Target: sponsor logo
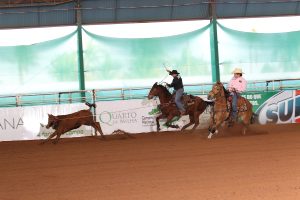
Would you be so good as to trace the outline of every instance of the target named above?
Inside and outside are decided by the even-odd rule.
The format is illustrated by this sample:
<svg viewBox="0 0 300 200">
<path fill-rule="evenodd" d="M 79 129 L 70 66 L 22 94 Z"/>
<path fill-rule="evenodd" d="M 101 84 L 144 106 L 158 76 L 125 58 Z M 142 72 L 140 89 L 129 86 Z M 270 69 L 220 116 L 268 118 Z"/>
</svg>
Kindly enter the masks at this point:
<svg viewBox="0 0 300 200">
<path fill-rule="evenodd" d="M 258 119 L 260 124 L 275 123 L 295 123 L 300 122 L 300 99 L 299 90 L 294 91 L 290 90 L 292 91 L 284 91 L 280 92 L 273 96 L 269 99 L 260 107 L 259 108 L 256 113 L 259 115 L 259 119 Z"/>
<path fill-rule="evenodd" d="M 147 114 L 152 115 L 160 114 L 161 112 L 159 108 L 157 107 L 155 108 L 154 108 Z"/>
<path fill-rule="evenodd" d="M 104 111 L 99 114 L 99 118 L 100 122 L 106 124 L 110 126 L 112 126 L 115 124 L 130 124 L 137 123 L 137 113 L 135 112 L 112 112 Z"/>
<path fill-rule="evenodd" d="M 19 118 L 15 118 L 9 119 L 5 118 L 1 119 L 0 117 L 0 130 L 18 129 L 19 127 L 24 125 L 23 119 L 21 117 Z"/>
<path fill-rule="evenodd" d="M 142 116 L 142 126 L 155 126 L 156 124 L 156 117 L 150 116 Z"/>
</svg>

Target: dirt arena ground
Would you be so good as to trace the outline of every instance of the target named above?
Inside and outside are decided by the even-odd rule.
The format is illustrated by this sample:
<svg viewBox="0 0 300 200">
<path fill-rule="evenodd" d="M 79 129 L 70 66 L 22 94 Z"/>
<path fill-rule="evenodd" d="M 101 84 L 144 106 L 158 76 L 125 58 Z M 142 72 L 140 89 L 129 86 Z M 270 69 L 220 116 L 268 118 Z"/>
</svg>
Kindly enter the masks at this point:
<svg viewBox="0 0 300 200">
<path fill-rule="evenodd" d="M 239 127 L 227 129 L 211 140 L 205 140 L 206 130 L 199 130 L 195 133 L 183 132 L 146 133 L 134 135 L 135 139 L 127 139 L 121 135 L 110 136 L 106 141 L 99 140 L 92 137 L 63 139 L 56 145 L 49 143 L 40 146 L 39 141 L 0 142 L 0 200 L 120 200 L 237 200 L 296 200 L 300 198 L 300 124 L 292 124 L 290 125 L 276 125 L 252 126 L 248 136 L 241 136 L 238 131 Z"/>
</svg>

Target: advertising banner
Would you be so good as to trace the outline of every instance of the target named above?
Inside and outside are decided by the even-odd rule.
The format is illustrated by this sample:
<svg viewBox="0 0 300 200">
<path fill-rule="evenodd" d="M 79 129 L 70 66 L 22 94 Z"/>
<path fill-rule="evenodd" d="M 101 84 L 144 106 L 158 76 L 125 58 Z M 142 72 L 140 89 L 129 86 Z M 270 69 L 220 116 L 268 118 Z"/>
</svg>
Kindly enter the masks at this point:
<svg viewBox="0 0 300 200">
<path fill-rule="evenodd" d="M 270 97 L 268 97 L 269 95 L 265 99 L 256 111 L 256 114 L 258 114 L 258 120 L 260 124 L 275 123 L 281 124 L 284 123 L 300 123 L 300 90 L 287 90 L 285 91 L 281 91 L 274 94 Z"/>
<path fill-rule="evenodd" d="M 161 114 L 158 108 L 159 100 L 149 100 L 146 99 L 142 100 L 126 100 L 115 102 L 116 101 L 106 102 L 97 102 L 97 119 L 100 123 L 103 131 L 105 134 L 110 133 L 114 131 L 119 129 L 130 133 L 151 132 L 157 130 L 156 125 L 156 117 Z M 208 126 L 208 122 L 210 114 L 207 109 L 200 117 L 200 124 L 198 128 L 203 128 Z M 179 119 L 174 117 L 173 123 L 181 127 L 189 122 L 189 116 L 184 116 Z M 160 119 L 160 125 L 161 131 L 165 131 L 178 130 L 173 128 L 167 128 L 165 125 L 167 119 Z"/>
<path fill-rule="evenodd" d="M 55 131 L 51 128 L 47 130 L 45 126 L 48 121 L 48 114 L 59 115 L 69 114 L 83 109 L 88 109 L 87 105 L 81 104 L 48 105 L 46 106 L 18 107 L 16 108 L 1 108 L 0 123 L 0 141 L 25 140 L 43 139 L 48 137 L 52 133 Z M 86 125 L 62 135 L 62 137 L 74 137 L 85 136 L 93 134 L 93 130 Z"/>
<path fill-rule="evenodd" d="M 105 135 L 111 134 L 115 131 L 120 130 L 130 133 L 139 133 L 156 131 L 156 117 L 161 114 L 158 108 L 159 100 L 137 99 L 137 100 L 103 101 L 96 103 L 96 109 L 91 110 L 95 117 L 96 121 L 100 122 L 101 128 Z M 0 141 L 27 140 L 43 139 L 47 137 L 56 130 L 50 129 L 46 129 L 45 125 L 48 123 L 48 114 L 57 115 L 64 115 L 76 112 L 85 109 L 90 109 L 86 105 L 82 103 L 70 104 L 54 105 L 10 108 L 1 108 L 0 123 Z M 253 105 L 253 110 L 258 116 L 258 123 L 262 124 L 273 123 L 300 123 L 300 90 L 286 90 L 288 91 L 249 93 L 244 95 Z M 77 129 L 71 131 L 61 136 L 63 137 L 77 137 L 94 135 L 94 129 L 88 126 L 82 126 Z M 210 106 L 200 116 L 200 125 L 197 127 L 202 129 L 208 127 L 210 118 Z M 174 118 L 172 123 L 182 128 L 185 124 L 189 123 L 189 116 L 184 116 L 180 118 Z M 159 120 L 161 131 L 171 131 L 179 129 L 167 128 L 165 125 L 166 119 Z"/>
</svg>

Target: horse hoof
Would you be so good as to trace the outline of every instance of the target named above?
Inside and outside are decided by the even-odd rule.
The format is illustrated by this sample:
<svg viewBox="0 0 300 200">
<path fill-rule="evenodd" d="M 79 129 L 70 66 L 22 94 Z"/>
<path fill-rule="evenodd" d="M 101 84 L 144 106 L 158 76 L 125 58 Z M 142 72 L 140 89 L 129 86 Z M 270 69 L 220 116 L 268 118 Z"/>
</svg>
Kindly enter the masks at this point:
<svg viewBox="0 0 300 200">
<path fill-rule="evenodd" d="M 210 132 L 210 133 L 207 138 L 210 139 L 211 139 L 213 135 L 214 134 Z"/>
</svg>

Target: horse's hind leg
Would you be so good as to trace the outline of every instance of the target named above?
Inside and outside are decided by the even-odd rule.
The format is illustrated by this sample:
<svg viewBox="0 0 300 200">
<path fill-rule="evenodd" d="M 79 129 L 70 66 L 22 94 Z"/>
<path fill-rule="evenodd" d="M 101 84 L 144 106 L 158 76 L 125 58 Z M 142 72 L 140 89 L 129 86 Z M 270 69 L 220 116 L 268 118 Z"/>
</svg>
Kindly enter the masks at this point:
<svg viewBox="0 0 300 200">
<path fill-rule="evenodd" d="M 194 125 L 191 131 L 193 132 L 198 126 L 199 124 L 199 117 L 201 113 L 199 112 L 195 112 L 193 119 L 194 123 Z"/>
<path fill-rule="evenodd" d="M 244 134 L 245 136 L 248 129 L 250 123 L 248 122 L 243 121 L 242 124 L 243 122 L 243 127 L 242 132 L 243 136 Z"/>
<path fill-rule="evenodd" d="M 194 122 L 194 117 L 191 115 L 189 115 L 190 122 L 182 127 L 181 131 L 183 131 L 184 130 L 196 122 Z"/>
<path fill-rule="evenodd" d="M 251 116 L 245 115 L 243 116 L 242 117 L 242 121 L 243 127 L 242 134 L 245 135 L 251 122 Z"/>
</svg>

